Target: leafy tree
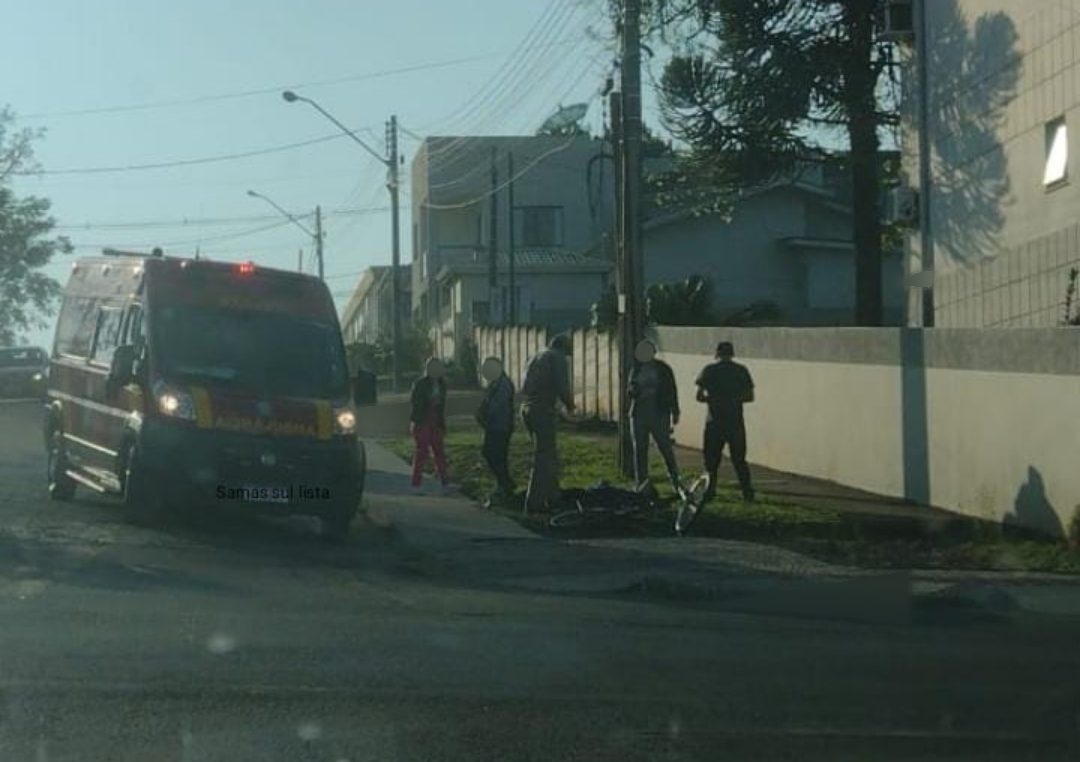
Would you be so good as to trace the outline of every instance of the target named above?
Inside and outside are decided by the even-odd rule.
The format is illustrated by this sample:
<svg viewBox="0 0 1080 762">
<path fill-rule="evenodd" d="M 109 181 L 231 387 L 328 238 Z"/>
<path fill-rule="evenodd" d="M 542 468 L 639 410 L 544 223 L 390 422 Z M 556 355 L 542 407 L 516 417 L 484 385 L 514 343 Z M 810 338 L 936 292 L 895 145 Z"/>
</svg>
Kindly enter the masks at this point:
<svg viewBox="0 0 1080 762">
<path fill-rule="evenodd" d="M 698 326 L 711 324 L 713 319 L 712 310 L 712 286 L 709 280 L 697 275 L 692 275 L 684 281 L 675 283 L 650 285 L 646 291 L 646 309 L 648 322 L 655 325 Z"/>
<path fill-rule="evenodd" d="M 720 207 L 730 189 L 763 183 L 796 173 L 806 163 L 830 160 L 824 144 L 829 137 L 842 136 L 848 143 L 854 217 L 856 323 L 879 326 L 883 318 L 879 158 L 880 129 L 897 124 L 891 46 L 876 35 L 881 0 L 652 0 L 646 3 L 646 36 L 657 35 L 675 47 L 675 54 L 666 62 L 660 82 L 660 101 L 665 127 L 691 150 L 681 170 L 685 179 L 698 179 L 699 194 Z M 612 0 L 617 26 L 622 3 Z"/>
<path fill-rule="evenodd" d="M 8 184 L 15 175 L 35 170 L 32 145 L 42 134 L 39 130 L 13 129 L 14 116 L 9 107 L 0 109 L 0 346 L 12 345 L 23 339 L 25 331 L 46 326 L 46 318 L 54 308 L 60 289 L 58 282 L 39 271 L 58 253 L 69 253 L 73 248 L 64 236 L 50 237 L 55 223 L 49 213 L 50 201 L 36 197 L 18 197 Z"/>
</svg>

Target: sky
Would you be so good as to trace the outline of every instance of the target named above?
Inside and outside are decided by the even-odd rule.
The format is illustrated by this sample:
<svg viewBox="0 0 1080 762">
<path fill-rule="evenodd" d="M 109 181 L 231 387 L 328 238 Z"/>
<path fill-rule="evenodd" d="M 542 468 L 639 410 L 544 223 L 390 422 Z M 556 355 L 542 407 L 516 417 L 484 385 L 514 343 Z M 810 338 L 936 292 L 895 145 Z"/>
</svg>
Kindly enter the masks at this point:
<svg viewBox="0 0 1080 762">
<path fill-rule="evenodd" d="M 198 248 L 204 257 L 294 269 L 301 248 L 313 273 L 311 238 L 246 190 L 256 190 L 298 216 L 323 207 L 326 276 L 340 308 L 365 267 L 390 263 L 390 219 L 385 167 L 306 103 L 285 103 L 279 94 L 286 87 L 313 98 L 382 155 L 386 120 L 395 113 L 403 130 L 402 263 L 410 260 L 408 168 L 421 135 L 532 134 L 560 105 L 591 102 L 585 122 L 598 131 L 603 117 L 599 92 L 615 58 L 605 0 L 481 0 L 447 3 L 424 0 L 187 0 L 181 3 L 158 0 L 24 0 L 4 4 L 6 33 L 0 51 L 0 102 L 15 110 L 18 127 L 46 128 L 35 154 L 43 174 L 17 178 L 16 192 L 50 198 L 58 228 L 77 247 L 74 256 L 60 257 L 46 271 L 64 283 L 75 256 L 97 254 L 104 246 L 190 255 Z M 34 343 L 51 347 L 52 325 L 27 337 Z M 190 160 L 202 163 L 140 170 L 137 166 Z M 646 120 L 655 100 L 646 92 Z"/>
</svg>

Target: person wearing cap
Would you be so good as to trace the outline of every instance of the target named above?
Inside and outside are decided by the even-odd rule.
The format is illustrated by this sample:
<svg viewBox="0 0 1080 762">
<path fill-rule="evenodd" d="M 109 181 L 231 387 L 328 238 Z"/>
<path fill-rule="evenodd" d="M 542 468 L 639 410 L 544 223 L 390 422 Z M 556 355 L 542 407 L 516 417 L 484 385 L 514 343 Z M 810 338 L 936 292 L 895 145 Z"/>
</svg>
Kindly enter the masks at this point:
<svg viewBox="0 0 1080 762">
<path fill-rule="evenodd" d="M 414 491 L 421 491 L 423 474 L 429 451 L 434 456 L 435 466 L 444 490 L 448 490 L 449 486 L 444 446 L 446 389 L 444 364 L 438 359 L 433 357 L 426 361 L 425 374 L 414 382 L 411 392 L 410 432 L 414 439 L 415 445 L 411 483 Z"/>
<path fill-rule="evenodd" d="M 481 374 L 487 384 L 476 419 L 484 432 L 482 454 L 497 482 L 497 491 L 488 502 L 513 495 L 514 487 L 509 471 L 508 451 L 514 423 L 514 385 L 505 372 L 500 358 L 492 356 L 482 362 Z"/>
<path fill-rule="evenodd" d="M 574 403 L 570 393 L 568 369 L 566 357 L 570 350 L 569 338 L 564 335 L 557 335 L 550 340 L 548 348 L 532 357 L 527 366 L 522 388 L 524 399 L 521 410 L 522 418 L 533 443 L 533 464 L 526 496 L 525 512 L 552 510 L 561 498 L 558 470 L 558 456 L 556 439 L 557 403 L 562 402 L 568 412 L 574 412 Z"/>
<path fill-rule="evenodd" d="M 704 433 L 703 450 L 705 465 L 709 478 L 705 501 L 715 496 L 718 472 L 724 446 L 728 447 L 731 460 L 737 475 L 744 500 L 751 503 L 755 498 L 746 457 L 747 451 L 746 433 L 743 414 L 743 405 L 754 401 L 754 384 L 747 367 L 733 361 L 734 348 L 731 342 L 723 341 L 716 346 L 716 361 L 706 366 L 697 378 L 697 401 L 708 404 L 708 413 Z"/>
<path fill-rule="evenodd" d="M 629 373 L 627 387 L 629 410 L 633 440 L 635 482 L 640 486 L 648 480 L 648 461 L 650 436 L 654 440 L 666 466 L 668 475 L 677 494 L 681 489 L 679 475 L 672 444 L 671 435 L 672 425 L 678 423 L 680 414 L 677 390 L 674 374 L 670 366 L 656 357 L 656 346 L 650 339 L 642 339 L 635 349 L 634 363 Z"/>
</svg>

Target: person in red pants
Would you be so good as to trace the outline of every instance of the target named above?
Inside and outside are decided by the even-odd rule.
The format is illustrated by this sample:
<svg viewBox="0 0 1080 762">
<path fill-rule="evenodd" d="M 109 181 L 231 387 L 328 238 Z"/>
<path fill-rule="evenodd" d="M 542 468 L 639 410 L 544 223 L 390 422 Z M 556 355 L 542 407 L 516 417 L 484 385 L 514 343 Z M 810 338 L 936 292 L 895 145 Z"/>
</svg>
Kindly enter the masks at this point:
<svg viewBox="0 0 1080 762">
<path fill-rule="evenodd" d="M 435 466 L 444 491 L 449 491 L 449 485 L 444 447 L 446 387 L 444 376 L 445 370 L 441 361 L 436 358 L 430 358 L 425 365 L 425 374 L 413 384 L 411 395 L 410 431 L 415 441 L 412 475 L 412 486 L 414 491 L 421 492 L 423 472 L 426 465 L 429 449 L 434 456 Z"/>
</svg>

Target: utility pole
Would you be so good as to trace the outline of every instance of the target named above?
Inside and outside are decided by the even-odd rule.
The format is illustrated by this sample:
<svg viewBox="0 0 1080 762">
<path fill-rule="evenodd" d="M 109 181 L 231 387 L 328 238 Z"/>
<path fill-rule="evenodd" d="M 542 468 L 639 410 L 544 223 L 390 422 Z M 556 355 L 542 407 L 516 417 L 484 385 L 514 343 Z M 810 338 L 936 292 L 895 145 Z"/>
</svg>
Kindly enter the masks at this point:
<svg viewBox="0 0 1080 762">
<path fill-rule="evenodd" d="M 497 200 L 498 176 L 496 147 L 491 146 L 490 172 L 491 192 L 490 196 L 489 245 L 488 277 L 489 283 L 489 319 L 494 315 L 495 296 L 498 292 L 497 263 L 497 213 L 498 205 Z M 505 307 L 503 307 L 503 315 L 505 318 Z"/>
<path fill-rule="evenodd" d="M 619 364 L 617 371 L 617 387 L 620 401 L 619 432 L 619 461 L 621 473 L 626 477 L 633 477 L 633 454 L 632 433 L 627 412 L 627 378 L 632 355 L 627 310 L 629 287 L 623 242 L 624 194 L 622 150 L 622 93 L 614 90 L 610 95 L 611 132 L 612 152 L 615 158 L 614 181 L 615 202 L 612 241 L 615 255 L 616 273 L 616 323 Z"/>
<path fill-rule="evenodd" d="M 642 337 L 644 325 L 643 304 L 643 261 L 641 238 L 641 155 L 642 129 L 641 98 L 640 0 L 625 0 L 622 47 L 622 139 L 624 197 L 623 240 L 628 281 L 627 304 L 630 327 L 631 350 Z"/>
<path fill-rule="evenodd" d="M 508 206 L 508 263 L 509 297 L 509 322 L 511 326 L 516 325 L 517 317 L 516 276 L 515 270 L 514 197 L 514 160 L 513 153 L 508 151 L 507 156 Z"/>
<path fill-rule="evenodd" d="M 920 268 L 914 310 L 909 309 L 909 323 L 917 320 L 920 327 L 934 327 L 934 293 L 932 287 L 935 262 L 931 199 L 933 179 L 932 175 L 929 130 L 929 112 L 928 33 L 929 29 L 925 0 L 917 0 L 914 4 L 915 53 L 918 84 L 918 145 L 919 167 L 918 202 L 918 222 L 920 237 Z M 909 305 L 913 298 L 909 295 Z"/>
<path fill-rule="evenodd" d="M 400 282 L 400 242 L 398 133 L 396 115 L 391 115 L 387 128 L 388 158 L 388 187 L 391 198 L 392 236 L 392 267 L 391 271 L 392 285 L 391 301 L 392 317 L 392 388 L 394 392 L 399 391 L 401 386 L 400 356 L 401 352 L 401 305 Z"/>
<path fill-rule="evenodd" d="M 323 233 L 321 215 L 321 206 L 317 205 L 315 217 L 316 231 L 316 253 L 318 272 L 318 276 L 320 280 L 324 280 L 323 238 Z"/>
<path fill-rule="evenodd" d="M 642 298 L 643 274 L 641 235 L 641 93 L 640 0 L 624 0 L 621 47 L 621 101 L 618 105 L 619 148 L 616 152 L 619 180 L 622 190 L 620 228 L 620 309 L 621 361 L 620 390 L 623 413 L 620 417 L 620 448 L 624 474 L 632 473 L 632 449 L 625 389 L 625 379 L 633 361 L 634 348 L 642 336 L 644 327 Z"/>
<path fill-rule="evenodd" d="M 298 252 L 298 272 L 303 273 L 303 251 L 301 247 Z"/>
</svg>

